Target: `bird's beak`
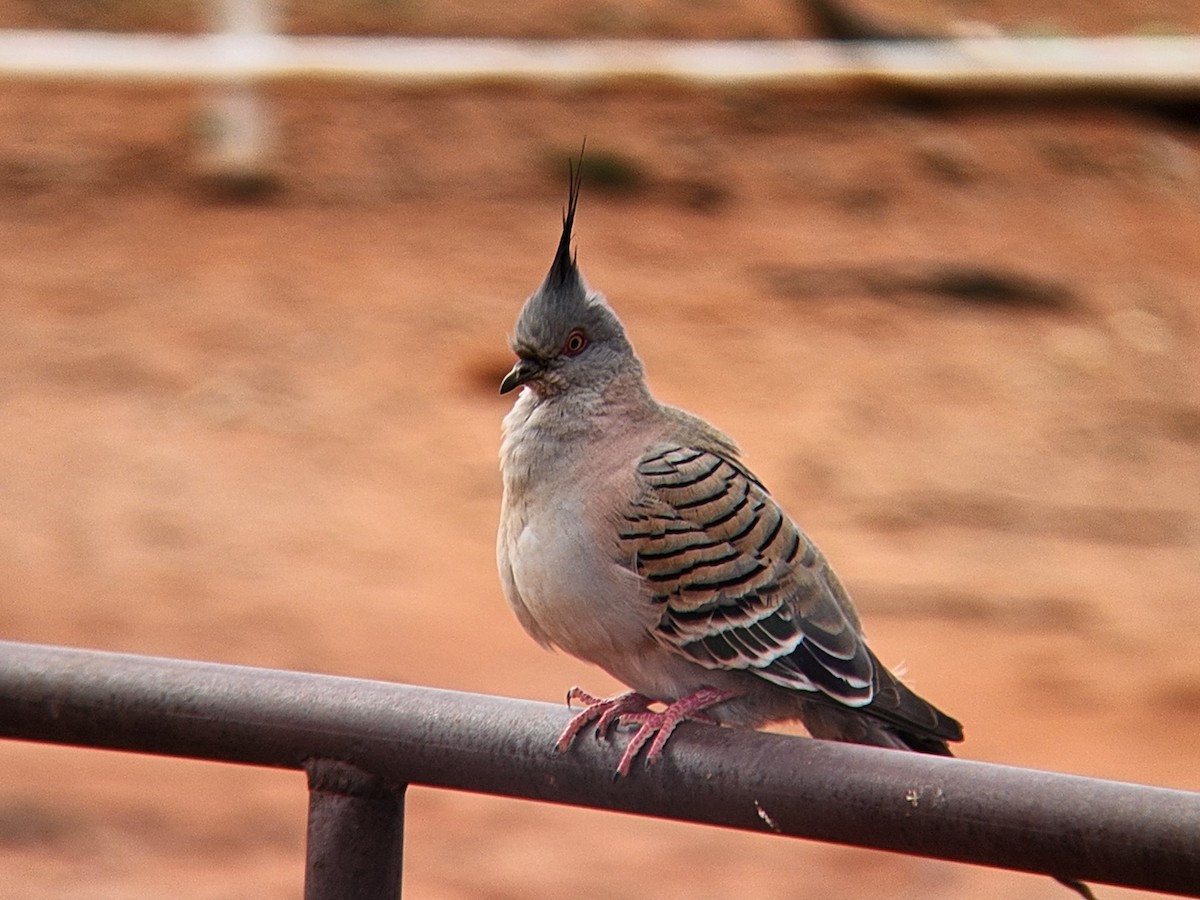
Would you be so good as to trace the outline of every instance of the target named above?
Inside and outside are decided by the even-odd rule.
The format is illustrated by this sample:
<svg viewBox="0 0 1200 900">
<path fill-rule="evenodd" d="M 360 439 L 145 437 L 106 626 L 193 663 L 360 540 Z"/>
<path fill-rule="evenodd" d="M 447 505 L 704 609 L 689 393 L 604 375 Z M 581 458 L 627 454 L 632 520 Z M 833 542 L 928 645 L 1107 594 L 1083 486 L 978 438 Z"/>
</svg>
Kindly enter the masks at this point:
<svg viewBox="0 0 1200 900">
<path fill-rule="evenodd" d="M 533 359 L 521 358 L 514 366 L 501 382 L 499 394 L 503 395 L 522 385 L 541 374 L 544 368 L 543 364 Z"/>
</svg>

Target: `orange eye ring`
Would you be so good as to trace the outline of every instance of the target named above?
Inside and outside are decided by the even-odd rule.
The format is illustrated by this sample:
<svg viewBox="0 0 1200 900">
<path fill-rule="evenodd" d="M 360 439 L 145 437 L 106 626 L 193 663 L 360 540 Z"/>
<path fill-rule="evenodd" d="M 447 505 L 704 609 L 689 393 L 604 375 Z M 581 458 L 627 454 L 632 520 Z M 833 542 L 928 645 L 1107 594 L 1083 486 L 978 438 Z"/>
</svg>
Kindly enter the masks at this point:
<svg viewBox="0 0 1200 900">
<path fill-rule="evenodd" d="M 576 356 L 588 346 L 589 342 L 586 336 L 582 330 L 576 329 L 569 334 L 564 342 L 562 352 L 568 356 Z"/>
</svg>

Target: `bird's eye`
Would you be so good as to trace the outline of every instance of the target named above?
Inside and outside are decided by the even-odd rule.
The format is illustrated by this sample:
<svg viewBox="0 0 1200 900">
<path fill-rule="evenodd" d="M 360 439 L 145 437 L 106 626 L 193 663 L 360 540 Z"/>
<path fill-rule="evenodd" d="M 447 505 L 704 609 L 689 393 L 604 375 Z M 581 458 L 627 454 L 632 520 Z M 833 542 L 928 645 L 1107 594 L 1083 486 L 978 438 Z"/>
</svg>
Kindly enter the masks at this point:
<svg viewBox="0 0 1200 900">
<path fill-rule="evenodd" d="M 569 356 L 576 356 L 588 346 L 588 339 L 582 331 L 577 329 L 571 332 L 565 340 L 562 350 L 563 353 Z"/>
</svg>

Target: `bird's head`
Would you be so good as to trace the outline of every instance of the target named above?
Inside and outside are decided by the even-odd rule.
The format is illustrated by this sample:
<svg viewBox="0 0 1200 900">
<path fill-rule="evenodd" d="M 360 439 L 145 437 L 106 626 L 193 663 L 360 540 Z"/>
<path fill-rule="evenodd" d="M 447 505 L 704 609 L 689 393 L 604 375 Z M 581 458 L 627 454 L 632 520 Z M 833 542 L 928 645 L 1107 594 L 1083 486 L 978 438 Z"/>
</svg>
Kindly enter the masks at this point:
<svg viewBox="0 0 1200 900">
<path fill-rule="evenodd" d="M 549 271 L 540 287 L 526 300 L 509 343 L 519 359 L 500 385 L 500 393 L 504 394 L 526 384 L 541 397 L 551 397 L 582 388 L 600 391 L 620 373 L 634 371 L 640 376 L 641 368 L 620 322 L 602 295 L 589 289 L 581 275 L 571 249 L 572 228 L 580 189 L 580 171 L 572 169 L 568 204 L 557 249 Z"/>
</svg>

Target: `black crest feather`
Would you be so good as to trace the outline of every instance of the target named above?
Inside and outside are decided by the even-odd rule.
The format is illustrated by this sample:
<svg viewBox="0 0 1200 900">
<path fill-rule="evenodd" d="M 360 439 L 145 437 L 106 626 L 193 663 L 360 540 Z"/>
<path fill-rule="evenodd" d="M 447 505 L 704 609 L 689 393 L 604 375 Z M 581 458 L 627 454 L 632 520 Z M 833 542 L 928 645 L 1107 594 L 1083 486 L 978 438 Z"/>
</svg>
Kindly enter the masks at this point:
<svg viewBox="0 0 1200 900">
<path fill-rule="evenodd" d="M 575 259 L 571 252 L 571 243 L 573 224 L 582 181 L 583 148 L 581 147 L 579 161 L 577 166 L 569 162 L 569 195 L 567 208 L 564 214 L 562 231 L 556 253 L 546 280 L 547 286 L 553 288 L 566 286 L 578 280 L 578 273 Z"/>
</svg>

